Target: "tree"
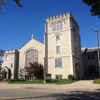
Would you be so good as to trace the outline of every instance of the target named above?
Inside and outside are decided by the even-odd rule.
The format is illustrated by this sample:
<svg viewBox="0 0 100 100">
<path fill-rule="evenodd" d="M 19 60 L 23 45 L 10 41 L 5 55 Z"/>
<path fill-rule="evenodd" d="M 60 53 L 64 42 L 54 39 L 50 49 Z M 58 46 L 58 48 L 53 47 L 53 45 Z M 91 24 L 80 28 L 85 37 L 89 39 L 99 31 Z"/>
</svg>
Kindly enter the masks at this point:
<svg viewBox="0 0 100 100">
<path fill-rule="evenodd" d="M 30 63 L 30 66 L 25 68 L 27 73 L 29 77 L 33 77 L 34 76 L 38 79 L 43 79 L 43 65 L 37 62 L 33 62 L 35 63 Z"/>
<path fill-rule="evenodd" d="M 83 2 L 87 4 L 89 6 L 91 6 L 91 9 L 90 9 L 92 17 L 93 16 L 99 16 L 100 19 L 100 0 L 83 0 Z"/>
<path fill-rule="evenodd" d="M 3 56 L 5 51 L 1 49 L 0 50 L 0 69 L 1 71 L 2 61 L 1 56 Z"/>
<path fill-rule="evenodd" d="M 0 0 L 0 8 L 3 8 L 6 3 L 6 0 Z"/>
<path fill-rule="evenodd" d="M 6 6 L 7 2 L 6 0 L 0 0 L 0 8 L 3 8 L 5 4 Z M 21 8 L 22 8 L 22 3 L 21 5 L 20 0 L 12 0 Z"/>
<path fill-rule="evenodd" d="M 20 0 L 14 0 L 14 3 L 15 1 L 17 5 L 18 5 L 21 9 L 23 5 L 20 3 Z"/>
<path fill-rule="evenodd" d="M 0 56 L 3 56 L 5 51 L 1 49 L 0 50 Z"/>
</svg>

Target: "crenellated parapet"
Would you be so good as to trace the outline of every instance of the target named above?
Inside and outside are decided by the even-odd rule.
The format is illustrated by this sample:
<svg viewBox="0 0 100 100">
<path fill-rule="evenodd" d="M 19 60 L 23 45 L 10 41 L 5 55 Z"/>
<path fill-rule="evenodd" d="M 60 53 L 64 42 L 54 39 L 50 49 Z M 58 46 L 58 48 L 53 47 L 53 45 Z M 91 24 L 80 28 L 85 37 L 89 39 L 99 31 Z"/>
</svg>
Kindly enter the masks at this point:
<svg viewBox="0 0 100 100">
<path fill-rule="evenodd" d="M 5 53 L 13 53 L 17 51 L 18 50 L 9 50 L 5 51 Z"/>
<path fill-rule="evenodd" d="M 54 16 L 50 17 L 46 19 L 46 22 L 48 22 L 61 19 L 67 18 L 71 17 L 77 24 L 77 22 L 74 18 L 70 12 L 66 13 Z"/>
<path fill-rule="evenodd" d="M 63 17 L 67 15 L 65 14 L 61 14 L 59 15 L 53 16 L 46 19 L 46 22 L 55 20 L 65 18 Z"/>
<path fill-rule="evenodd" d="M 50 17 L 46 19 L 47 23 L 49 21 L 60 19 L 62 19 L 68 17 L 72 16 L 71 15 L 70 11 L 69 13 L 66 13 L 54 16 Z"/>
</svg>

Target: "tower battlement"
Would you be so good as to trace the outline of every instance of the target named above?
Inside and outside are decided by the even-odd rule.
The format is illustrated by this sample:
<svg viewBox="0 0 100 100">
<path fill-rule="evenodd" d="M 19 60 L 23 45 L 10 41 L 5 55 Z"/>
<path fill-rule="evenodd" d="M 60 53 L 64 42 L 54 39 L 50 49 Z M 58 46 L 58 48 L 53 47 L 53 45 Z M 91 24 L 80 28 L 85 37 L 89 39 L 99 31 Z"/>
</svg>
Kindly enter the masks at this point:
<svg viewBox="0 0 100 100">
<path fill-rule="evenodd" d="M 9 50 L 5 51 L 5 53 L 13 53 L 17 51 L 15 50 Z"/>
<path fill-rule="evenodd" d="M 65 18 L 72 17 L 73 20 L 77 23 L 77 22 L 70 12 L 66 13 L 58 15 L 52 16 L 46 19 L 46 22 L 53 21 L 54 20 L 56 20 L 59 19 L 57 20 Z"/>
<path fill-rule="evenodd" d="M 54 16 L 50 17 L 46 19 L 47 23 L 49 21 L 60 19 L 68 17 L 71 17 L 72 16 L 70 12 L 68 13 L 66 13 Z"/>
</svg>

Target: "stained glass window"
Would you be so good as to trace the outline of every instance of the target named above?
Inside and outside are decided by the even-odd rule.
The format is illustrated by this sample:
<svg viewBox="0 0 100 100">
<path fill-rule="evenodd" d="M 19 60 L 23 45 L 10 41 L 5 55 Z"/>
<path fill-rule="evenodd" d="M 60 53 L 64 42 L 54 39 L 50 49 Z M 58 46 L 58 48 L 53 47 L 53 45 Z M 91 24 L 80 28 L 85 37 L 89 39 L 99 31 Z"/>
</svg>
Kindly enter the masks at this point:
<svg viewBox="0 0 100 100">
<path fill-rule="evenodd" d="M 29 66 L 29 63 L 38 62 L 38 50 L 32 49 L 26 52 L 26 66 Z"/>
</svg>

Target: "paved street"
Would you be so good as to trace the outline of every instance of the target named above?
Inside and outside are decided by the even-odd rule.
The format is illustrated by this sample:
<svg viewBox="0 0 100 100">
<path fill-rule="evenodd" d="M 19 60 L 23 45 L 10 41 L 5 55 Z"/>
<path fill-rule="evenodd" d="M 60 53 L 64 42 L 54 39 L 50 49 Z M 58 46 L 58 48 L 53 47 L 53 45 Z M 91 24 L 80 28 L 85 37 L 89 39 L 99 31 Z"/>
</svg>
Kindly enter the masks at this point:
<svg viewBox="0 0 100 100">
<path fill-rule="evenodd" d="M 86 91 L 91 90 L 93 90 L 100 89 L 100 85 L 98 84 L 93 84 L 93 80 L 82 80 L 75 82 L 71 84 L 63 84 L 59 85 L 55 84 L 11 84 L 0 82 L 0 91 L 1 89 L 3 90 L 7 89 L 5 90 L 10 89 L 64 89 L 68 91 L 71 90 L 79 90 L 77 91 L 84 90 L 88 90 Z"/>
<path fill-rule="evenodd" d="M 10 100 L 8 99 L 13 100 L 55 100 L 58 98 L 52 95 L 57 95 L 64 92 L 62 89 L 61 91 L 59 90 L 60 91 L 56 90 L 42 89 L 27 89 L 23 90 L 1 90 L 0 93 L 0 100 Z"/>
<path fill-rule="evenodd" d="M 24 89 L 26 90 L 0 90 L 0 100 L 100 100 L 100 91 L 74 91 L 58 90 L 42 89 L 26 89 L 28 90 Z"/>
<path fill-rule="evenodd" d="M 0 100 L 100 100 L 100 85 L 96 84 L 95 83 L 94 85 L 92 80 L 81 80 L 74 83 L 70 84 L 55 85 L 57 84 L 9 84 L 1 82 L 0 85 Z"/>
</svg>

